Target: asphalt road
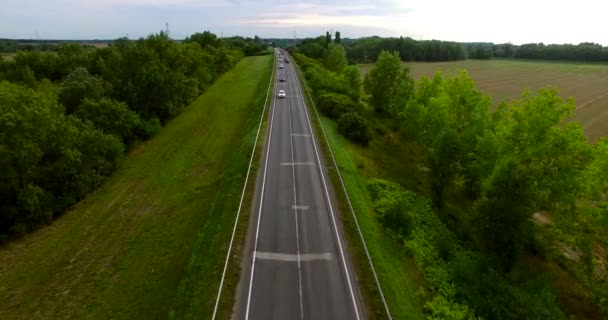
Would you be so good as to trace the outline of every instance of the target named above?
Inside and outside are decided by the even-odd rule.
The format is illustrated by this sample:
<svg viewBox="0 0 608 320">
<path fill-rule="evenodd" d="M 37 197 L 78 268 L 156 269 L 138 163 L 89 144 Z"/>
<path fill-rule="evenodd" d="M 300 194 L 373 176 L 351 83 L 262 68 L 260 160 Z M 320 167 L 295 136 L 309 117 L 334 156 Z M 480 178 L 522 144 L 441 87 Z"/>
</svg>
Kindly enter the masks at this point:
<svg viewBox="0 0 608 320">
<path fill-rule="evenodd" d="M 293 63 L 284 63 L 285 68 L 276 72 L 274 99 L 271 105 L 270 122 L 256 188 L 255 199 L 248 232 L 247 254 L 237 294 L 237 301 L 233 318 L 262 320 L 279 319 L 364 319 L 358 289 L 348 256 L 346 244 L 341 234 L 340 222 L 317 142 L 311 128 L 312 123 L 303 99 L 303 94 Z M 282 89 L 286 91 L 286 98 L 277 98 L 277 92 Z M 280 77 L 285 77 L 287 82 L 279 82 Z"/>
</svg>

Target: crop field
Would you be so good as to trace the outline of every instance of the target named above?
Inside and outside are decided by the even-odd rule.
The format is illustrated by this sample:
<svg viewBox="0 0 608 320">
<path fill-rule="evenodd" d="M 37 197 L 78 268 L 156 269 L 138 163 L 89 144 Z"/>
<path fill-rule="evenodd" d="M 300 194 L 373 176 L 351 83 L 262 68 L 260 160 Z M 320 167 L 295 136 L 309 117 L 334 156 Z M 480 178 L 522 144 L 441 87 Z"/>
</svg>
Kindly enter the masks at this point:
<svg viewBox="0 0 608 320">
<path fill-rule="evenodd" d="M 437 71 L 450 74 L 460 69 L 466 69 L 481 91 L 491 96 L 495 104 L 512 99 L 519 98 L 524 90 L 528 89 L 533 92 L 541 87 L 552 86 L 558 88 L 564 98 L 574 97 L 576 101 L 576 118 L 583 126 L 586 134 L 591 142 L 597 141 L 600 137 L 608 135 L 608 64 L 573 63 L 518 60 L 498 60 L 469 60 L 450 62 L 423 62 L 407 63 L 410 67 L 413 78 L 418 79 L 424 76 L 430 77 Z M 362 75 L 370 69 L 372 65 L 362 65 Z"/>
<path fill-rule="evenodd" d="M 13 52 L 0 52 L 0 58 L 5 61 L 12 60 L 14 56 L 17 53 Z"/>
<path fill-rule="evenodd" d="M 212 309 L 237 208 L 258 124 L 262 111 L 272 65 L 271 55 L 243 59 L 224 75 L 180 115 L 167 124 L 154 138 L 133 148 L 126 156 L 119 168 L 103 186 L 67 211 L 53 223 L 0 248 L 0 319 L 165 319 L 176 310 L 193 309 L 198 315 L 209 314 Z M 188 277 L 194 277 L 203 284 L 190 291 L 180 294 L 180 288 L 192 289 Z"/>
</svg>

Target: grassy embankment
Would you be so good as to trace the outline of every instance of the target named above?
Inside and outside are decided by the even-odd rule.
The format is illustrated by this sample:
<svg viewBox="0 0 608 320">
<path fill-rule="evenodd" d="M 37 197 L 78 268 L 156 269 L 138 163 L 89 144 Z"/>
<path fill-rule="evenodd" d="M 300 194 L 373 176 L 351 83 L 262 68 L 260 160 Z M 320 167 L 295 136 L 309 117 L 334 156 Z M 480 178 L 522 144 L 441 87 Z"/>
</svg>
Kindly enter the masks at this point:
<svg viewBox="0 0 608 320">
<path fill-rule="evenodd" d="M 120 167 L 102 187 L 69 210 L 52 224 L 7 245 L 0 249 L 0 313 L 4 319 L 60 318 L 125 319 L 144 319 L 165 318 L 173 305 L 178 310 L 191 310 L 199 315 L 211 313 L 238 204 L 272 68 L 271 56 L 243 59 L 151 140 L 138 146 L 127 155 Z M 184 293 L 183 288 L 191 289 L 195 283 L 197 291 Z"/>
<path fill-rule="evenodd" d="M 581 123 L 590 142 L 595 142 L 602 136 L 608 135 L 608 104 L 608 64 L 571 62 L 497 59 L 493 60 L 469 60 L 446 62 L 423 62 L 405 63 L 410 67 L 412 76 L 417 80 L 423 76 L 432 77 L 435 72 L 452 73 L 459 69 L 466 69 L 481 91 L 491 96 L 495 104 L 507 100 L 520 98 L 524 89 L 529 89 L 533 92 L 545 86 L 552 86 L 558 88 L 564 98 L 576 97 L 576 119 Z M 361 65 L 361 73 L 365 74 L 373 65 Z"/>
<path fill-rule="evenodd" d="M 333 161 L 328 148 L 331 147 L 355 212 L 373 262 L 393 319 L 424 319 L 423 310 L 425 280 L 410 257 L 406 255 L 403 248 L 387 235 L 375 217 L 371 202 L 366 190 L 367 179 L 371 177 L 383 177 L 392 179 L 414 189 L 421 185 L 423 181 L 418 169 L 407 165 L 415 162 L 420 152 L 413 149 L 406 150 L 390 147 L 395 141 L 375 139 L 369 147 L 364 148 L 350 142 L 338 133 L 335 122 L 319 114 L 321 122 L 319 122 L 305 88 L 302 88 L 312 115 L 311 119 L 325 158 L 325 162 L 329 167 L 328 171 L 339 203 L 342 221 L 349 245 L 349 249 L 356 271 L 363 296 L 367 303 L 370 319 L 386 319 L 384 308 L 379 294 L 352 215 L 336 170 L 332 170 Z M 322 124 L 328 139 L 329 145 L 325 141 L 320 125 Z"/>
</svg>

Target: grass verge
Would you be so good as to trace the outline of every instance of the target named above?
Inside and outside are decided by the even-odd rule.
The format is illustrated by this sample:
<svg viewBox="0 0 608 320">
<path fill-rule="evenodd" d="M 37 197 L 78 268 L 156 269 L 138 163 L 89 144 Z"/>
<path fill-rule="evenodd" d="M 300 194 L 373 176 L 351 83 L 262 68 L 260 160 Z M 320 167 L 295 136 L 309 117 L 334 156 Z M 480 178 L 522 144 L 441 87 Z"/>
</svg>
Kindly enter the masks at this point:
<svg viewBox="0 0 608 320">
<path fill-rule="evenodd" d="M 171 307 L 179 306 L 199 312 L 197 316 L 211 313 L 224 261 L 225 249 L 228 243 L 262 108 L 272 64 L 271 55 L 244 59 L 222 77 L 178 117 L 168 124 L 157 136 L 131 151 L 114 175 L 98 190 L 73 207 L 52 224 L 0 249 L 0 313 L 4 319 L 61 318 L 100 319 L 145 319 L 166 318 Z M 187 283 L 196 276 L 196 292 L 183 293 L 179 288 L 192 288 Z"/>
<path fill-rule="evenodd" d="M 381 144 L 367 150 L 349 142 L 338 133 L 336 123 L 320 114 L 321 122 L 317 117 L 306 89 L 302 88 L 312 117 L 313 125 L 323 152 L 325 162 L 330 168 L 333 164 L 330 154 L 331 148 L 345 185 L 364 237 L 393 319 L 423 319 L 424 289 L 425 284 L 422 275 L 410 257 L 406 255 L 402 248 L 387 236 L 379 222 L 375 219 L 370 197 L 366 193 L 367 178 L 359 171 L 366 168 L 369 176 L 384 177 L 384 171 L 403 166 L 392 166 L 390 162 L 399 161 L 401 155 L 389 153 L 383 161 L 376 163 L 373 155 L 379 156 L 386 153 Z M 367 314 L 370 319 L 386 319 L 387 316 L 357 229 L 336 170 L 329 169 L 329 174 L 340 209 L 342 223 L 362 294 L 367 304 Z M 404 175 L 406 185 L 419 184 L 421 180 L 410 175 Z M 330 145 L 327 144 L 321 130 L 322 125 Z M 305 79 L 300 75 L 300 82 L 304 83 Z"/>
<path fill-rule="evenodd" d="M 212 314 L 218 291 L 222 270 L 219 266 L 220 260 L 223 266 L 237 209 L 242 190 L 251 151 L 256 140 L 257 126 L 247 135 L 247 147 L 242 150 L 243 156 L 247 156 L 247 163 L 242 163 L 243 175 L 239 176 L 238 183 L 232 184 L 229 194 L 232 199 L 230 203 L 235 205 L 230 210 L 223 210 L 223 216 L 227 216 L 230 220 L 230 225 L 223 228 L 221 236 L 225 239 L 217 246 L 210 244 L 206 235 L 206 230 L 202 229 L 196 242 L 194 251 L 181 284 L 172 309 L 169 314 L 169 319 L 199 319 L 204 315 L 210 318 Z M 256 120 L 263 119 L 254 152 L 252 165 L 243 200 L 243 204 L 237 224 L 232 252 L 226 273 L 221 297 L 216 315 L 217 319 L 230 319 L 241 272 L 241 262 L 245 244 L 251 208 L 255 187 L 257 171 L 259 167 L 259 161 L 264 144 L 265 134 L 268 123 L 268 114 L 272 100 L 270 96 L 266 102 L 266 112 L 261 116 L 267 92 L 273 93 L 274 81 L 270 81 L 270 89 L 268 83 L 274 69 L 274 62 L 260 74 L 262 81 L 258 85 L 258 94 L 252 104 L 259 108 Z M 210 253 L 214 256 L 212 260 L 209 259 Z M 273 62 L 273 55 L 269 55 L 270 59 Z M 224 221 L 223 225 L 228 222 Z"/>
</svg>

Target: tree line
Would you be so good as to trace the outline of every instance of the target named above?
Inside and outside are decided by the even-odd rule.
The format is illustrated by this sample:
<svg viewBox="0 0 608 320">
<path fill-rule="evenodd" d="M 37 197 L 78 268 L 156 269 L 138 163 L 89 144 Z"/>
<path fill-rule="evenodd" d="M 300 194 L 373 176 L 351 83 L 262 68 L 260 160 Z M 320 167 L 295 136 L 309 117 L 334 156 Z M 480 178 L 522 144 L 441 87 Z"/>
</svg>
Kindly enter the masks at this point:
<svg viewBox="0 0 608 320">
<path fill-rule="evenodd" d="M 352 63 L 371 63 L 376 61 L 381 51 L 386 50 L 399 52 L 402 61 L 442 61 L 461 60 L 466 58 L 466 53 L 465 48 L 462 44 L 454 42 L 434 40 L 422 40 L 418 41 L 408 37 L 394 38 L 369 37 L 357 39 L 341 39 L 339 30 L 337 31 L 332 42 L 332 35 L 328 33 L 324 36 L 304 39 L 298 43 L 294 50 L 314 59 L 319 59 L 323 57 L 325 48 L 331 43 L 339 44 L 343 46 L 346 52 L 348 61 Z"/>
<path fill-rule="evenodd" d="M 370 181 L 369 192 L 379 219 L 386 228 L 410 252 L 432 286 L 435 297 L 425 305 L 431 319 L 533 319 L 540 318 L 565 319 L 566 315 L 550 284 L 528 276 L 513 282 L 508 276 L 521 262 L 524 251 L 557 258 L 562 254 L 534 227 L 532 215 L 538 212 L 550 212 L 557 224 L 552 241 L 565 241 L 581 252 L 581 262 L 569 269 L 589 292 L 592 301 L 605 317 L 608 313 L 602 300 L 608 293 L 608 277 L 603 276 L 594 247 L 608 227 L 608 139 L 589 145 L 579 123 L 572 120 L 574 102 L 563 100 L 556 89 L 544 88 L 533 94 L 525 91 L 520 100 L 500 104 L 496 110 L 491 111 L 492 100 L 477 89 L 473 81 L 464 70 L 453 76 L 436 75 L 416 82 L 412 79 L 399 51 L 381 51 L 374 66 L 361 81 L 358 69 L 347 65 L 347 50 L 323 37 L 327 45 L 316 58 L 306 56 L 307 49 L 294 49 L 294 58 L 302 68 L 320 112 L 337 121 L 339 132 L 349 139 L 364 146 L 381 137 L 388 126 L 423 149 L 423 165 L 427 168 L 429 187 L 417 194 L 389 181 Z M 453 217 L 464 220 L 454 226 Z"/>
<path fill-rule="evenodd" d="M 60 45 L 57 51 L 19 51 L 11 61 L 0 61 L 0 159 L 3 169 L 0 173 L 0 241 L 12 234 L 23 234 L 42 224 L 51 222 L 54 217 L 95 189 L 113 172 L 125 151 L 134 143 L 148 139 L 210 86 L 222 74 L 230 69 L 245 55 L 256 55 L 266 50 L 266 46 L 257 39 L 233 38 L 221 39 L 209 32 L 193 34 L 180 44 L 161 32 L 138 40 L 118 39 L 109 47 L 98 49 L 71 43 Z"/>
<path fill-rule="evenodd" d="M 577 45 L 571 44 L 556 44 L 530 43 L 517 46 L 509 43 L 502 44 L 484 43 L 466 43 L 467 57 L 473 59 L 509 58 L 526 59 L 555 60 L 575 61 L 598 62 L 608 62 L 608 48 L 596 43 L 589 43 L 585 42 Z"/>
<path fill-rule="evenodd" d="M 278 43 L 287 46 L 291 45 L 295 51 L 315 59 L 321 59 L 328 44 L 333 43 L 342 45 L 346 52 L 349 63 L 372 63 L 376 61 L 381 51 L 398 52 L 402 61 L 448 61 L 468 59 L 481 59 L 504 58 L 555 60 L 599 62 L 608 62 L 608 48 L 596 43 L 583 42 L 577 45 L 571 44 L 554 44 L 532 43 L 520 45 L 516 45 L 509 43 L 496 44 L 487 42 L 461 43 L 456 42 L 433 40 L 415 40 L 409 37 L 385 38 L 376 36 L 356 39 L 342 39 L 338 30 L 333 37 L 328 31 L 325 36 L 303 39 L 297 42 L 290 40 L 274 40 Z"/>
</svg>

